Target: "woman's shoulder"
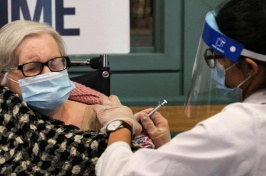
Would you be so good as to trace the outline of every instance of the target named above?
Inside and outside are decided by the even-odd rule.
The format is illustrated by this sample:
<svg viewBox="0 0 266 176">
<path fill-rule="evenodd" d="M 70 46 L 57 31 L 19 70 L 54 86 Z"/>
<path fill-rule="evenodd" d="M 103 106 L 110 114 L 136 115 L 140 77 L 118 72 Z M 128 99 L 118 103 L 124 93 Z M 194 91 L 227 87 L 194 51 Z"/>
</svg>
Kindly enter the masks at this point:
<svg viewBox="0 0 266 176">
<path fill-rule="evenodd" d="M 91 105 L 87 105 L 83 114 L 83 120 L 81 126 L 81 130 L 87 130 L 100 131 L 100 129 L 101 127 L 99 122 L 96 116 L 96 114 L 93 110 L 93 106 Z"/>
</svg>

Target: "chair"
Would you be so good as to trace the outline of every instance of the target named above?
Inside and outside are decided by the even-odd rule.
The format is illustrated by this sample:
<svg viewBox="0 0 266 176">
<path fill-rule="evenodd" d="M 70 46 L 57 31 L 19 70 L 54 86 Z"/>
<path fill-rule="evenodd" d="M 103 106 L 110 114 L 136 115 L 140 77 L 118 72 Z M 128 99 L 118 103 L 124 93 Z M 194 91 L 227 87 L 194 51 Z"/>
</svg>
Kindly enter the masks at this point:
<svg viewBox="0 0 266 176">
<path fill-rule="evenodd" d="M 108 96 L 110 95 L 110 77 L 111 75 L 109 65 L 108 56 L 106 55 L 100 55 L 100 56 L 85 60 L 71 60 L 71 67 L 73 66 L 78 67 L 83 66 L 87 66 L 97 70 L 90 71 L 87 73 L 83 75 L 75 77 L 70 78 L 71 80 L 82 84 L 86 86 L 96 90 Z"/>
</svg>

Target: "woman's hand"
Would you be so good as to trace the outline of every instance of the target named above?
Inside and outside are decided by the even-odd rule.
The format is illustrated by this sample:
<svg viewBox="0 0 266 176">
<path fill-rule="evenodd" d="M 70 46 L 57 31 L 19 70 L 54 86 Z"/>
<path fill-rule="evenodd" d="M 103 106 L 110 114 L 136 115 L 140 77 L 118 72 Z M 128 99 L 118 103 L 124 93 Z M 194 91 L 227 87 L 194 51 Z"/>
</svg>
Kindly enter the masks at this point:
<svg viewBox="0 0 266 176">
<path fill-rule="evenodd" d="M 142 128 L 135 118 L 132 111 L 129 107 L 123 106 L 117 96 L 113 95 L 112 95 L 108 97 L 106 96 L 101 96 L 100 99 L 100 104 L 94 106 L 93 108 L 97 115 L 97 117 L 101 125 L 103 130 L 101 131 L 105 131 L 106 130 L 106 126 L 111 122 L 115 120 L 122 120 L 131 124 L 133 129 L 133 134 L 138 134 L 141 132 Z"/>
<path fill-rule="evenodd" d="M 138 112 L 135 116 L 139 122 L 140 121 L 144 129 L 143 133 L 147 133 L 149 137 L 150 137 L 156 148 L 158 148 L 171 140 L 170 132 L 168 123 L 167 119 L 162 116 L 159 112 L 155 112 L 151 117 L 151 119 L 148 115 L 148 113 L 153 109 L 151 108 Z"/>
</svg>

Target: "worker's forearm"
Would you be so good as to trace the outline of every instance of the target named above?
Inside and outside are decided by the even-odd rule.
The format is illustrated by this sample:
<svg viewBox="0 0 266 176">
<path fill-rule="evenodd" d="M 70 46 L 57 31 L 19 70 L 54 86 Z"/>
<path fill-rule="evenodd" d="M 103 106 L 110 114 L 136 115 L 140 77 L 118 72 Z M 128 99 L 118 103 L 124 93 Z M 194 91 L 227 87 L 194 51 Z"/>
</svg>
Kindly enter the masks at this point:
<svg viewBox="0 0 266 176">
<path fill-rule="evenodd" d="M 131 134 L 130 130 L 129 130 L 126 128 L 123 128 L 119 129 L 111 133 L 110 132 L 108 143 L 108 145 L 110 145 L 115 142 L 122 141 L 128 143 L 130 146 L 131 140 Z"/>
</svg>

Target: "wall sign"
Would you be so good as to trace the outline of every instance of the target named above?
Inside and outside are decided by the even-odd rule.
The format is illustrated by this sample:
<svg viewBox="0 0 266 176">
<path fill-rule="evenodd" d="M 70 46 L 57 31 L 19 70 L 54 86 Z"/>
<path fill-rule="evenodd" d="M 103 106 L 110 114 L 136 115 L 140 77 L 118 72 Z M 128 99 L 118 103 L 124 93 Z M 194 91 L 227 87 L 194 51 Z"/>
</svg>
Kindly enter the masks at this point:
<svg viewBox="0 0 266 176">
<path fill-rule="evenodd" d="M 41 22 L 47 22 L 62 35 L 66 43 L 68 54 L 101 54 L 124 53 L 128 53 L 130 48 L 129 5 L 129 0 L 0 0 L 0 27 L 9 22 L 20 19 L 40 21 Z"/>
</svg>

